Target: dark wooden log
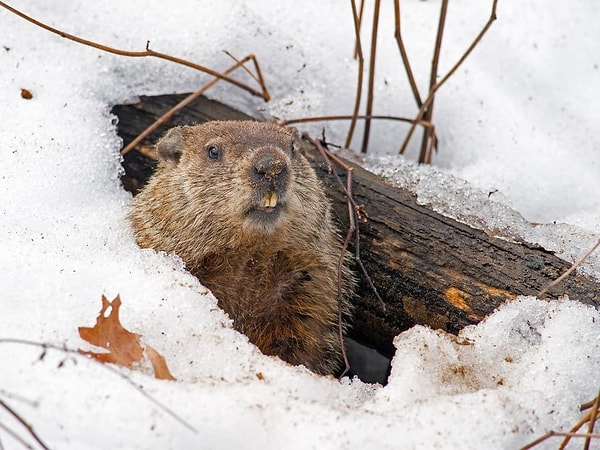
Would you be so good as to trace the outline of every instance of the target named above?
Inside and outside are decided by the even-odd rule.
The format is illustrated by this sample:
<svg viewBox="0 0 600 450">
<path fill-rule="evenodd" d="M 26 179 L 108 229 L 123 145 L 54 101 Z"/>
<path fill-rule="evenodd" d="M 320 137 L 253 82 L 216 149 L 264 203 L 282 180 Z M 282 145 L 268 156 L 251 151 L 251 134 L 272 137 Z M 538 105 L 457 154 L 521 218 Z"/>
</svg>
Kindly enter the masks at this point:
<svg viewBox="0 0 600 450">
<path fill-rule="evenodd" d="M 353 192 L 356 203 L 364 206 L 369 219 L 360 225 L 361 259 L 386 305 L 383 309 L 363 276 L 355 301 L 355 316 L 351 336 L 377 349 L 388 356 L 393 354 L 392 338 L 417 323 L 455 333 L 467 325 L 477 323 L 504 302 L 520 294 L 534 295 L 570 267 L 568 263 L 541 248 L 498 239 L 446 217 L 417 204 L 414 195 L 409 192 L 389 186 L 378 177 L 350 163 L 353 168 Z M 224 105 L 201 97 L 153 134 L 137 149 L 125 155 L 123 185 L 133 193 L 145 183 L 155 164 L 146 150 L 169 128 L 176 125 L 197 123 L 208 120 L 238 120 L 251 118 Z M 143 97 L 136 105 L 117 105 L 112 112 L 119 117 L 119 132 L 126 145 L 169 108 L 186 96 L 182 95 Z M 307 146 L 307 156 L 326 186 L 339 222 L 344 229 L 348 222 L 345 196 L 335 181 L 329 166 L 315 149 Z M 596 306 L 600 306 L 600 284 L 583 276 L 573 274 L 546 294 L 553 297 L 567 294 L 571 298 Z M 335 168 L 344 180 L 346 174 Z"/>
</svg>

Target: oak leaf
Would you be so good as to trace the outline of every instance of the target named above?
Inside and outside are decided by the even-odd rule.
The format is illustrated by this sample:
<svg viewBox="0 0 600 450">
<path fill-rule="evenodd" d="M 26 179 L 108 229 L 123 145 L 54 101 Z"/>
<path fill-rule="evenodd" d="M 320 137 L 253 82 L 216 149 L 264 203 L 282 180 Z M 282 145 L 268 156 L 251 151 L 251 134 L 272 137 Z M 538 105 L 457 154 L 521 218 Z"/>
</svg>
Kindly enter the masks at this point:
<svg viewBox="0 0 600 450">
<path fill-rule="evenodd" d="M 108 351 L 106 352 L 99 352 L 78 350 L 82 354 L 87 355 L 103 363 L 114 363 L 129 368 L 142 361 L 144 354 L 144 348 L 140 341 L 141 336 L 125 329 L 119 321 L 119 311 L 122 303 L 119 295 L 111 302 L 102 294 L 102 308 L 96 319 L 96 325 L 92 327 L 78 327 L 80 337 L 89 343 Z M 146 354 L 152 365 L 155 373 L 155 377 L 161 379 L 176 380 L 169 371 L 164 357 L 151 347 L 146 345 Z"/>
</svg>

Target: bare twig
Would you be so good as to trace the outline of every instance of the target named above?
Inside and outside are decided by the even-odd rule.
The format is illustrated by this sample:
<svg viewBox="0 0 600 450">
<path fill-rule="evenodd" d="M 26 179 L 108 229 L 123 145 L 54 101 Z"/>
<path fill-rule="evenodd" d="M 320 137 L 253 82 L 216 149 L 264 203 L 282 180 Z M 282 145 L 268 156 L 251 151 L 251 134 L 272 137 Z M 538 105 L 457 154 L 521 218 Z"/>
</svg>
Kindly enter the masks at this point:
<svg viewBox="0 0 600 450">
<path fill-rule="evenodd" d="M 349 370 L 350 366 L 345 347 L 343 336 L 343 317 L 342 306 L 343 284 L 343 267 L 350 240 L 355 228 L 355 218 L 352 207 L 348 201 L 349 217 L 349 223 L 348 228 L 338 262 L 338 274 L 337 278 L 338 286 L 338 332 L 341 346 L 342 356 L 345 364 L 345 368 L 338 378 L 342 378 Z M 319 151 L 324 159 L 329 165 L 337 180 L 343 187 L 344 185 L 339 176 L 332 167 L 327 154 L 327 151 L 318 140 L 311 138 L 308 134 L 304 134 L 302 138 L 309 140 Z M 343 191 L 351 190 L 351 175 L 350 173 Z"/>
<path fill-rule="evenodd" d="M 600 238 L 593 247 L 584 255 L 577 261 L 566 271 L 559 277 L 555 280 L 551 282 L 538 293 L 538 298 L 540 298 L 546 293 L 553 287 L 559 283 L 565 278 L 569 275 L 590 256 L 600 245 Z"/>
<path fill-rule="evenodd" d="M 357 26 L 357 32 L 356 30 L 357 40 L 360 33 L 364 8 L 365 0 L 361 0 L 359 11 L 357 16 L 355 12 L 353 15 L 358 18 L 356 22 Z M 355 60 L 358 56 L 358 42 L 355 43 L 355 49 L 354 56 Z M 353 7 L 354 12 L 356 9 L 355 3 Z M 354 0 L 350 0 L 353 2 L 354 4 Z"/>
<path fill-rule="evenodd" d="M 0 390 L 0 396 L 6 398 L 6 399 L 15 400 L 21 403 L 27 404 L 32 407 L 36 407 L 39 405 L 38 401 L 32 400 L 26 397 L 1 389 Z"/>
<path fill-rule="evenodd" d="M 600 434 L 594 433 L 594 429 L 600 406 L 600 391 L 594 400 L 581 405 L 581 410 L 592 408 L 592 409 L 582 416 L 578 422 L 571 428 L 569 432 L 563 433 L 551 431 L 540 437 L 524 447 L 520 450 L 527 450 L 532 448 L 551 437 L 556 436 L 564 437 L 559 446 L 559 450 L 564 450 L 573 437 L 578 437 L 585 438 L 584 450 L 588 450 L 591 444 L 591 439 L 600 439 Z M 578 433 L 579 429 L 587 423 L 588 423 L 588 433 Z"/>
<path fill-rule="evenodd" d="M 351 0 L 351 2 L 356 40 L 356 50 L 355 50 L 358 60 L 357 86 L 356 91 L 354 108 L 352 118 L 347 135 L 345 143 L 345 148 L 350 148 L 356 124 L 362 96 L 363 75 L 364 69 L 364 61 L 360 33 L 360 24 L 362 17 L 363 8 L 364 4 L 364 0 L 361 1 L 360 15 L 357 16 L 355 0 Z"/>
<path fill-rule="evenodd" d="M 75 36 L 50 26 L 35 19 L 3 2 L 0 0 L 0 6 L 31 23 L 59 36 L 86 46 L 92 47 L 106 52 L 122 56 L 133 57 L 154 57 L 176 63 L 204 72 L 217 78 L 228 82 L 256 96 L 262 97 L 263 99 L 268 100 L 268 93 L 264 91 L 260 92 L 252 88 L 246 84 L 217 71 L 198 64 L 193 63 L 184 59 L 155 51 L 149 48 L 149 42 L 148 40 L 144 51 L 130 51 L 114 48 Z"/>
<path fill-rule="evenodd" d="M 374 293 L 385 310 L 385 304 L 381 298 L 360 258 L 360 246 L 359 242 L 360 236 L 359 229 L 356 225 L 360 208 L 355 203 L 352 193 L 352 168 L 345 164 L 338 158 L 330 152 L 318 141 L 305 134 L 304 137 L 317 148 L 325 160 L 330 166 L 338 184 L 346 195 L 348 210 L 349 223 L 341 254 L 340 255 L 338 270 L 338 301 L 341 306 L 342 281 L 341 277 L 342 273 L 342 267 L 352 234 L 355 234 L 355 259 L 359 264 Z M 346 367 L 340 376 L 340 378 L 346 374 L 350 368 L 343 340 L 342 314 L 341 307 L 338 311 L 338 327 L 340 339 L 342 343 L 342 352 Z M 348 174 L 345 186 L 338 174 L 331 165 L 332 160 Z"/>
<path fill-rule="evenodd" d="M 346 196 L 347 201 L 352 208 L 353 214 L 349 214 L 349 221 L 352 222 L 355 228 L 355 259 L 359 265 L 363 274 L 379 303 L 382 310 L 386 311 L 386 305 L 375 286 L 362 261 L 360 254 L 360 236 L 359 227 L 355 225 L 357 220 L 356 219 L 365 215 L 361 206 L 357 205 L 351 192 L 342 181 L 337 172 L 332 170 L 338 184 Z M 306 134 L 302 135 L 320 151 L 326 161 L 330 164 L 332 161 L 339 167 L 347 173 L 351 173 L 352 168 L 335 155 L 323 147 L 322 143 L 312 138 Z"/>
<path fill-rule="evenodd" d="M 583 415 L 581 419 L 571 428 L 570 432 L 573 433 L 578 431 L 586 423 L 588 423 L 588 429 L 587 434 L 592 435 L 593 434 L 599 411 L 600 407 L 600 391 L 596 398 L 591 401 L 591 406 L 585 409 L 591 408 L 587 413 Z M 565 449 L 569 442 L 571 437 L 567 436 L 562 442 L 559 449 Z M 591 437 L 587 436 L 584 445 L 584 450 L 589 450 L 591 443 Z M 582 411 L 585 405 L 582 405 L 581 407 Z"/>
<path fill-rule="evenodd" d="M 262 72 L 259 65 L 257 60 L 254 54 L 247 55 L 246 57 L 240 60 L 228 51 L 223 51 L 232 59 L 253 79 L 261 86 L 264 100 L 269 102 L 270 98 L 270 95 L 267 89 Z M 245 61 L 246 62 L 251 59 L 253 61 L 256 74 L 252 73 L 245 65 Z M 223 73 L 227 75 L 226 71 Z"/>
<path fill-rule="evenodd" d="M 400 149 L 400 153 L 404 154 L 418 122 L 423 119 L 425 111 L 430 105 L 433 100 L 436 91 L 445 84 L 450 77 L 454 74 L 478 44 L 496 19 L 497 0 L 493 0 L 492 9 L 488 20 L 482 29 L 465 52 L 443 78 L 432 87 L 426 100 L 421 106 L 413 123 L 408 132 Z"/>
<path fill-rule="evenodd" d="M 596 396 L 594 404 L 592 408 L 589 412 L 588 428 L 587 432 L 590 436 L 594 431 L 594 430 L 600 407 L 600 393 L 599 391 L 597 396 Z M 588 436 L 585 441 L 584 450 L 589 450 L 591 443 L 591 438 Z"/>
<path fill-rule="evenodd" d="M 174 115 L 196 99 L 221 79 L 215 77 L 214 79 L 205 84 L 196 91 L 188 96 L 161 116 L 125 147 L 121 150 L 121 154 L 125 155 L 134 148 L 145 138 Z M 240 60 L 231 57 L 236 60 L 236 63 L 225 71 L 222 73 L 228 74 L 240 67 L 245 68 L 244 63 L 250 60 L 254 62 L 257 71 L 259 82 L 262 82 L 262 76 L 255 56 L 251 54 Z M 264 91 L 268 94 L 263 83 Z"/>
<path fill-rule="evenodd" d="M 340 342 L 343 343 L 343 325 L 342 308 L 341 310 L 342 303 L 343 287 L 342 282 L 343 268 L 346 254 L 352 235 L 357 228 L 355 224 L 355 212 L 349 201 L 348 203 L 349 223 L 347 232 L 338 264 L 338 330 Z M 345 369 L 340 376 L 341 379 L 350 369 L 350 365 L 345 348 L 345 345 L 342 345 L 342 353 L 345 364 Z M 350 169 L 347 173 L 346 186 L 347 191 L 351 196 L 352 188 L 352 172 Z"/>
<path fill-rule="evenodd" d="M 406 72 L 412 92 L 418 107 L 421 107 L 422 103 L 421 97 L 418 89 L 416 83 L 405 46 L 403 41 L 401 32 L 400 7 L 400 0 L 394 0 L 395 22 L 395 36 Z"/>
<path fill-rule="evenodd" d="M 371 42 L 371 48 L 369 58 L 369 72 L 368 87 L 366 111 L 366 116 L 371 116 L 373 107 L 374 95 L 374 90 L 375 68 L 377 43 L 378 27 L 380 4 L 380 0 L 375 0 L 373 18 L 373 24 Z M 367 151 L 370 132 L 371 121 L 367 118 L 364 125 L 363 140 L 361 148 L 361 153 L 366 153 Z"/>
<path fill-rule="evenodd" d="M 583 425 L 588 422 L 588 417 L 589 413 L 581 417 L 579 421 L 569 430 L 569 433 L 577 433 Z M 572 436 L 568 435 L 567 434 L 559 446 L 559 450 L 564 450 L 570 441 Z"/>
<path fill-rule="evenodd" d="M 528 444 L 519 450 L 527 450 L 531 449 L 541 443 L 552 437 L 569 437 L 586 438 L 588 437 L 596 439 L 600 439 L 600 434 L 577 433 L 567 432 L 559 432 L 549 431 L 549 432 L 537 439 Z"/>
<path fill-rule="evenodd" d="M 0 422 L 0 429 L 4 430 L 4 431 L 17 441 L 25 448 L 30 450 L 34 450 L 34 447 L 31 445 L 22 437 L 16 432 L 9 428 L 7 426 Z M 1 438 L 0 440 L 0 450 L 5 450 L 5 448 L 2 443 Z"/>
<path fill-rule="evenodd" d="M 582 411 L 582 412 L 590 408 L 595 405 L 596 401 L 596 399 L 594 399 L 584 403 L 580 406 L 580 411 Z"/>
<path fill-rule="evenodd" d="M 442 0 L 436 40 L 430 75 L 430 82 L 429 87 L 432 97 L 429 105 L 424 112 L 423 119 L 427 122 L 432 122 L 435 95 L 432 91 L 437 81 L 439 59 L 447 13 L 448 0 Z M 432 134 L 433 128 L 426 128 L 423 132 L 423 136 L 419 158 L 419 163 L 424 163 L 431 160 L 430 149 L 435 148 L 428 145 L 429 141 L 434 141 Z"/>
<path fill-rule="evenodd" d="M 395 116 L 373 115 L 368 116 L 364 115 L 353 116 L 349 115 L 332 115 L 330 116 L 307 117 L 292 119 L 287 119 L 279 122 L 280 125 L 285 126 L 292 124 L 303 123 L 327 121 L 348 120 L 364 120 L 368 119 L 377 120 L 382 120 L 399 121 L 409 123 L 414 123 L 413 119 Z M 433 125 L 422 120 L 419 124 L 425 127 L 429 127 Z M 344 148 L 348 148 L 347 144 Z"/>
<path fill-rule="evenodd" d="M 27 431 L 32 438 L 45 450 L 49 450 L 49 447 L 44 443 L 40 437 L 35 431 L 31 425 L 23 419 L 24 418 L 5 402 L 0 398 L 0 406 L 16 419 Z"/>
<path fill-rule="evenodd" d="M 104 364 L 97 362 L 102 367 L 120 377 L 128 383 L 144 397 L 178 422 L 193 432 L 197 433 L 197 430 L 193 426 L 178 415 L 172 410 L 145 391 L 142 386 L 136 384 L 126 375 L 109 364 Z M 0 344 L 15 344 L 39 347 L 45 352 L 49 349 L 55 350 L 81 358 L 91 359 L 75 350 L 71 349 L 64 346 L 60 346 L 48 343 L 44 343 L 22 339 L 8 338 L 0 338 Z M 90 360 L 98 362 L 94 359 Z"/>
</svg>

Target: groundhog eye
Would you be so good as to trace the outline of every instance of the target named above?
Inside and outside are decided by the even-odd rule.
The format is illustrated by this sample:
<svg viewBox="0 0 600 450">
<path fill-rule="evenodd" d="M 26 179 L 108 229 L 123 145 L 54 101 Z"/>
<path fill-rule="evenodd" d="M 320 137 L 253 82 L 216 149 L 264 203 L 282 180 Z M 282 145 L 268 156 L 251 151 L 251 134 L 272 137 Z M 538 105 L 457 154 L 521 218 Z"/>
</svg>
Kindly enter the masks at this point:
<svg viewBox="0 0 600 450">
<path fill-rule="evenodd" d="M 207 153 L 209 158 L 214 160 L 218 159 L 220 155 L 220 151 L 218 147 L 213 145 L 212 145 L 207 148 Z"/>
</svg>

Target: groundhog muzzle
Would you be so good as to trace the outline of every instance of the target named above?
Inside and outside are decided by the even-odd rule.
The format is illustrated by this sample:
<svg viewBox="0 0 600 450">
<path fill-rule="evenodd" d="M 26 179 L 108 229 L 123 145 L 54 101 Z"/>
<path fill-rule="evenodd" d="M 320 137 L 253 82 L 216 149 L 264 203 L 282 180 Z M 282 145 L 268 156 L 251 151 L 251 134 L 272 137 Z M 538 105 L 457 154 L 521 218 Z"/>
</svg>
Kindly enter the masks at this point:
<svg viewBox="0 0 600 450">
<path fill-rule="evenodd" d="M 343 291 L 338 299 L 338 272 L 341 249 L 340 239 L 331 217 L 331 209 L 320 182 L 301 151 L 302 142 L 296 130 L 269 123 L 246 121 L 215 122 L 171 129 L 157 144 L 158 168 L 148 184 L 134 199 L 129 217 L 139 246 L 175 254 L 182 258 L 188 268 L 217 298 L 220 305 L 232 319 L 236 329 L 245 334 L 266 355 L 275 355 L 292 364 L 301 364 L 318 373 L 331 374 L 340 368 L 341 346 L 338 330 L 338 313 L 346 318 L 350 311 L 348 299 L 354 282 L 346 263 L 342 265 Z"/>
</svg>

